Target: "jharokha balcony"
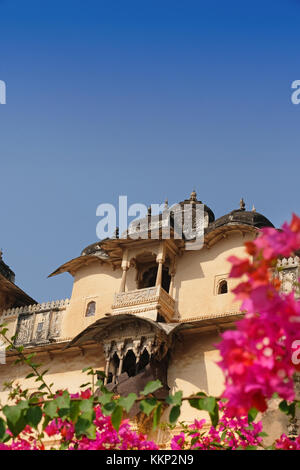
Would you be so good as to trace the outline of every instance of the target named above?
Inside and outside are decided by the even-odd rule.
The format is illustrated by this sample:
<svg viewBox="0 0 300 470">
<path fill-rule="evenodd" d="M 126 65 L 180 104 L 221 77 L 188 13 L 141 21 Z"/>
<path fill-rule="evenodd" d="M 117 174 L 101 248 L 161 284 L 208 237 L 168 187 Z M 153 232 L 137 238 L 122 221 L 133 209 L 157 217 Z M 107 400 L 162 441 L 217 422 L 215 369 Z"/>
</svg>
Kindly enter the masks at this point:
<svg viewBox="0 0 300 470">
<path fill-rule="evenodd" d="M 154 286 L 152 287 L 144 288 L 126 292 L 120 292 L 115 294 L 114 301 L 112 308 L 113 314 L 133 314 L 147 317 L 155 321 L 164 321 L 171 322 L 174 316 L 175 308 L 175 300 L 164 290 L 162 286 Z"/>
</svg>

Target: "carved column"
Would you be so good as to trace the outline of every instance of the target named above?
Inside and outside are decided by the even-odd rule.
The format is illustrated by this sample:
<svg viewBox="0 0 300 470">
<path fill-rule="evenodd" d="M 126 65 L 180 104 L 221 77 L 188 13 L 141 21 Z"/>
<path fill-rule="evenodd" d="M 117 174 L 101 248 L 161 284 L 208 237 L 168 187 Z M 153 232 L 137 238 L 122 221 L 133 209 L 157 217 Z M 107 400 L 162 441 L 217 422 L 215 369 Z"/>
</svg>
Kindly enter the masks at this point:
<svg viewBox="0 0 300 470">
<path fill-rule="evenodd" d="M 105 370 L 104 386 L 105 384 L 106 386 L 108 379 L 109 369 L 110 359 L 108 356 L 106 359 Z"/>
<path fill-rule="evenodd" d="M 127 270 L 128 272 L 129 266 L 122 266 L 122 271 L 123 269 L 121 283 L 120 288 L 120 292 L 125 292 L 126 280 Z"/>
<path fill-rule="evenodd" d="M 156 281 L 156 286 L 161 286 L 162 280 L 163 263 L 163 260 L 159 259 L 158 262 L 158 267 Z"/>
<path fill-rule="evenodd" d="M 119 359 L 120 360 L 118 369 L 117 374 L 117 379 L 118 381 L 118 377 L 121 375 L 123 366 L 124 354 L 124 343 L 123 341 L 117 344 L 117 352 Z"/>
<path fill-rule="evenodd" d="M 123 255 L 121 266 L 122 268 L 122 279 L 121 281 L 120 292 L 125 292 L 126 282 L 126 277 L 128 269 L 130 264 L 128 260 L 128 249 L 124 250 Z"/>
<path fill-rule="evenodd" d="M 110 355 L 111 345 L 109 344 L 104 344 L 103 347 L 106 361 L 105 366 L 105 372 L 104 385 L 108 384 L 107 383 L 109 370 L 110 360 L 111 359 Z"/>
<path fill-rule="evenodd" d="M 163 264 L 165 261 L 165 245 L 162 243 L 161 243 L 159 248 L 159 252 L 156 258 L 156 262 L 158 263 L 158 267 L 156 281 L 156 287 L 161 286 L 162 282 Z"/>
<path fill-rule="evenodd" d="M 118 377 L 121 375 L 123 366 L 124 354 L 123 356 L 122 352 L 119 358 L 120 359 L 119 366 L 117 374 L 117 378 Z"/>
</svg>

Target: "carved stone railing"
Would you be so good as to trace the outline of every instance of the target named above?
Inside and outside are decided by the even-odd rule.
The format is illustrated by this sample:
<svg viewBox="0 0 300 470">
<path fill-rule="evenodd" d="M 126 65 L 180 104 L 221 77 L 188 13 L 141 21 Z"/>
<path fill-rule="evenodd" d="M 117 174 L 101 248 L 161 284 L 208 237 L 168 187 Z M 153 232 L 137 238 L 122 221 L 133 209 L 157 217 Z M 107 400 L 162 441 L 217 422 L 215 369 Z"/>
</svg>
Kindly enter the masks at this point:
<svg viewBox="0 0 300 470">
<path fill-rule="evenodd" d="M 126 313 L 144 316 L 156 321 L 158 313 L 168 321 L 171 321 L 174 315 L 175 307 L 175 300 L 160 286 L 151 287 L 127 292 L 115 293 L 114 302 L 112 306 L 113 313 L 116 314 Z"/>
<path fill-rule="evenodd" d="M 69 299 L 61 300 L 37 304 L 4 310 L 0 316 L 0 323 L 6 319 L 16 319 L 15 341 L 15 345 L 21 345 L 28 346 L 51 343 L 61 337 L 61 324 L 63 315 L 66 308 L 69 304 Z"/>
</svg>

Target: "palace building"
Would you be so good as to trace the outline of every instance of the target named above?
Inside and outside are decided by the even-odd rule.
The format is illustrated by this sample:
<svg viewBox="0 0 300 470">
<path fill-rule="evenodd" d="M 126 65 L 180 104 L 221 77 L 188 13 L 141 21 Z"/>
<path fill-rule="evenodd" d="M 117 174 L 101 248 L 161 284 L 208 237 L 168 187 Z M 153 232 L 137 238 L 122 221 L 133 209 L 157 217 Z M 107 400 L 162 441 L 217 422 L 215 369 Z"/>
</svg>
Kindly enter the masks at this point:
<svg viewBox="0 0 300 470">
<path fill-rule="evenodd" d="M 54 276 L 67 272 L 74 278 L 71 298 L 38 304 L 14 284 L 14 274 L 0 258 L 0 323 L 7 323 L 9 330 L 8 335 L 15 336 L 15 345 L 24 345 L 25 351 L 37 353 L 37 361 L 48 369 L 47 380 L 54 383 L 54 389 L 68 388 L 74 394 L 86 380 L 81 370 L 88 365 L 106 374 L 106 387 L 118 394 L 138 393 L 151 380 L 160 379 L 164 387 L 155 393 L 160 398 L 181 389 L 186 397 L 200 390 L 217 397 L 223 390 L 223 374 L 217 363 L 219 359 L 216 347 L 220 333 L 234 326 L 236 320 L 242 318 L 239 304 L 231 292 L 239 281 L 229 278 L 230 265 L 227 259 L 231 256 L 245 257 L 244 242 L 255 239 L 261 227 L 273 227 L 273 223 L 254 209 L 248 212 L 242 199 L 240 207 L 217 219 L 211 209 L 204 204 L 204 242 L 201 248 L 187 251 L 185 237 L 177 238 L 174 213 L 169 220 L 170 237 L 162 237 L 162 215 L 157 216 L 156 225 L 158 232 L 157 238 L 135 237 L 104 239 L 86 247 L 79 256 L 63 264 L 49 276 Z M 16 354 L 12 350 L 6 354 L 6 364 L 0 364 L 0 386 L 12 378 L 23 384 L 28 371 L 24 365 L 12 366 Z M 282 289 L 289 291 L 300 274 L 299 256 L 280 260 Z M 279 415 L 275 405 L 262 418 L 271 440 L 281 432 L 288 432 L 289 424 L 284 415 Z M 134 424 L 151 435 L 151 429 L 135 405 L 129 414 Z M 201 204 L 193 190 L 189 199 L 178 203 L 184 213 L 188 207 L 194 221 L 197 205 Z M 180 420 L 190 423 L 202 414 L 184 403 Z M 169 442 L 171 430 L 161 428 L 153 437 L 161 443 Z M 34 379 L 27 379 L 26 387 L 36 391 Z M 1 402 L 6 401 L 6 391 L 0 393 Z M 168 410 L 165 410 L 162 421 L 167 420 Z"/>
</svg>

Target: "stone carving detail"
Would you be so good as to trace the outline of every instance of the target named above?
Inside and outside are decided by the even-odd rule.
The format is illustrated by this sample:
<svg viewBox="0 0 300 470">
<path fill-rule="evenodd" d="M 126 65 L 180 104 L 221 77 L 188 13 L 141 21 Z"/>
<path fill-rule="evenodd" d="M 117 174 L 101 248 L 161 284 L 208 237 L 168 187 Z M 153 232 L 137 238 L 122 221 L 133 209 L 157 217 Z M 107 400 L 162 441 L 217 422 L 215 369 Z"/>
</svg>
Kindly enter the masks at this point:
<svg viewBox="0 0 300 470">
<path fill-rule="evenodd" d="M 35 322 L 34 334 L 33 339 L 34 337 L 35 342 L 45 342 L 47 339 L 49 331 L 49 328 L 50 312 L 48 313 L 40 313 L 36 315 Z"/>
<path fill-rule="evenodd" d="M 43 344 L 51 342 L 61 336 L 61 324 L 63 312 L 65 310 L 56 308 L 56 310 L 37 311 L 24 313 L 18 316 L 15 344 L 18 345 L 26 345 Z"/>
<path fill-rule="evenodd" d="M 155 356 L 157 357 L 157 360 L 161 360 L 165 357 L 170 345 L 165 343 L 165 338 L 150 330 L 145 334 L 142 327 L 136 335 L 132 328 L 133 325 L 131 321 L 124 329 L 122 337 L 115 338 L 116 331 L 112 330 L 108 332 L 109 338 L 103 341 L 103 348 L 106 360 L 106 377 L 110 372 L 112 384 L 118 383 L 118 378 L 122 371 L 123 361 L 130 350 L 135 355 L 136 367 L 142 354 L 147 351 L 149 356 L 149 360 Z M 116 365 L 115 358 L 117 356 L 120 362 Z M 104 382 L 107 383 L 107 376 Z"/>
<path fill-rule="evenodd" d="M 32 313 L 36 312 L 47 311 L 55 309 L 61 309 L 65 308 L 69 305 L 70 301 L 68 298 L 60 300 L 51 301 L 39 304 L 34 304 L 20 307 L 12 308 L 3 311 L 0 316 L 0 320 L 3 318 L 10 317 L 19 316 L 17 315 Z"/>
<path fill-rule="evenodd" d="M 20 315 L 19 317 L 17 330 L 17 334 L 15 342 L 16 345 L 26 344 L 30 342 L 31 340 L 31 336 L 34 323 L 34 315 L 32 314 L 30 315 Z"/>
<path fill-rule="evenodd" d="M 112 306 L 113 311 L 117 314 L 121 313 L 140 314 L 150 312 L 159 313 L 165 317 L 169 321 L 174 317 L 175 307 L 175 300 L 160 286 L 151 287 L 127 292 L 115 293 L 114 302 Z"/>
<path fill-rule="evenodd" d="M 299 288 L 297 291 L 297 281 L 300 275 L 300 260 L 298 256 L 294 256 L 296 257 L 285 258 L 279 259 L 277 266 L 279 270 L 279 278 L 282 284 L 281 287 L 283 293 L 288 293 L 295 289 L 297 295 L 299 296 Z"/>
<path fill-rule="evenodd" d="M 139 303 L 143 303 L 149 301 L 156 300 L 159 295 L 159 287 L 152 287 L 126 292 L 116 293 L 114 300 L 114 305 L 133 305 Z"/>
<path fill-rule="evenodd" d="M 52 312 L 52 316 L 50 324 L 50 338 L 60 337 L 61 327 L 62 315 L 62 311 L 54 311 L 56 312 Z"/>
</svg>

